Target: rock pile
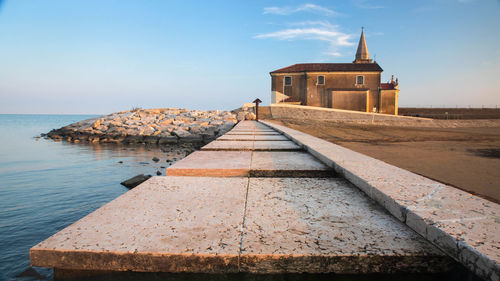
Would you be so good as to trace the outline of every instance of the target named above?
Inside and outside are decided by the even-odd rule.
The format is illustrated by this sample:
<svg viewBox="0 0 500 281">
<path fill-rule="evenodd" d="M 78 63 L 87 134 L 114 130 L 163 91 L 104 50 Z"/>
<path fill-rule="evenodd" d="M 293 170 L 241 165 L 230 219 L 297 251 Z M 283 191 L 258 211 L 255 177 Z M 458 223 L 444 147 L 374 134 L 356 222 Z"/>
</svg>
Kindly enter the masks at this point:
<svg viewBox="0 0 500 281">
<path fill-rule="evenodd" d="M 160 109 L 139 109 L 119 112 L 82 121 L 54 130 L 43 136 L 58 141 L 65 140 L 71 142 L 90 142 L 123 143 L 170 144 L 175 143 L 207 143 L 230 130 L 237 122 L 236 115 L 230 112 L 217 110 L 211 111 L 192 110 L 172 108 L 164 108 Z"/>
<path fill-rule="evenodd" d="M 238 117 L 236 117 L 238 121 L 247 120 L 254 120 L 256 119 L 255 108 L 254 106 L 247 106 L 247 104 L 244 105 L 244 106 L 240 108 L 233 111 L 236 115 Z"/>
</svg>

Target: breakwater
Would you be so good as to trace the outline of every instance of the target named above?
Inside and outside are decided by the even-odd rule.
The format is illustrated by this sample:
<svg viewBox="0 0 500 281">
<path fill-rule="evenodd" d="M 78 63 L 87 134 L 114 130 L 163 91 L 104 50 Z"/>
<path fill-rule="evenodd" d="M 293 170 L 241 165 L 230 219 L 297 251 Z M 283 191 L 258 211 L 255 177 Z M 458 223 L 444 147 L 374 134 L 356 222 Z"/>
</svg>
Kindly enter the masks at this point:
<svg viewBox="0 0 500 281">
<path fill-rule="evenodd" d="M 46 134 L 42 134 L 42 137 L 46 137 L 56 141 L 83 142 L 119 143 L 134 144 L 141 143 L 152 144 L 193 143 L 207 143 L 224 134 L 232 128 L 239 119 L 245 119 L 245 114 L 234 114 L 229 111 L 214 110 L 208 111 L 171 108 L 163 108 L 161 109 L 138 109 L 118 112 L 81 121 L 53 130 Z"/>
</svg>

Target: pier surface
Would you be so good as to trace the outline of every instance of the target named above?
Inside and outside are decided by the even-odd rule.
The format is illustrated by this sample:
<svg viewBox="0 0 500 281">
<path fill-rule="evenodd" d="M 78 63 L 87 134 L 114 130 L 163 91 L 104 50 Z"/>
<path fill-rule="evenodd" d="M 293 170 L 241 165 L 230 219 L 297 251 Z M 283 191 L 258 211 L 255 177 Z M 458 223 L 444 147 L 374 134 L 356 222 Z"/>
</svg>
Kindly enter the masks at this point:
<svg viewBox="0 0 500 281">
<path fill-rule="evenodd" d="M 31 265 L 69 270 L 96 270 L 158 272 L 234 273 L 239 272 L 260 273 L 346 273 L 350 274 L 373 273 L 429 273 L 446 272 L 455 266 L 454 260 L 433 244 L 441 245 L 419 232 L 417 217 L 409 214 L 420 214 L 417 208 L 408 213 L 405 221 L 389 206 L 371 198 L 374 191 L 366 192 L 364 183 L 336 165 L 350 164 L 334 162 L 327 153 L 345 153 L 305 134 L 269 123 L 246 121 L 237 124 L 230 132 L 168 168 L 165 177 L 154 177 L 32 248 L 31 252 Z M 353 162 L 361 169 L 364 159 L 354 154 Z M 373 172 L 372 162 L 367 161 L 366 169 Z M 432 200 L 433 194 L 427 194 L 423 200 Z M 392 186 L 403 182 L 385 182 Z M 437 204 L 433 210 L 439 212 Z"/>
</svg>

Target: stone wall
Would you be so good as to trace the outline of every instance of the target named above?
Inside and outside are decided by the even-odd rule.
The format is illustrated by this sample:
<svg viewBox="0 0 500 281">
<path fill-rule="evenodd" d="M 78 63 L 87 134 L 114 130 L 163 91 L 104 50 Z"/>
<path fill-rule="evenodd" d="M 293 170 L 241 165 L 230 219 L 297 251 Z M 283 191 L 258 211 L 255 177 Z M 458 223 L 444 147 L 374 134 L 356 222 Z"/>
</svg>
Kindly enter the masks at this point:
<svg viewBox="0 0 500 281">
<path fill-rule="evenodd" d="M 271 114 L 273 119 L 286 119 L 319 120 L 345 122 L 370 123 L 384 122 L 385 124 L 390 123 L 396 123 L 399 125 L 407 124 L 416 125 L 425 125 L 434 121 L 430 119 L 413 117 L 389 115 L 387 114 L 371 113 L 345 110 L 297 105 L 273 104 L 271 106 Z"/>
<path fill-rule="evenodd" d="M 398 94 L 396 90 L 382 90 L 380 93 L 381 105 L 380 107 L 381 113 L 388 114 L 393 114 L 397 115 L 398 113 L 397 108 L 397 104 Z"/>
<path fill-rule="evenodd" d="M 338 109 L 359 111 L 364 112 L 369 111 L 368 105 L 369 97 L 369 90 L 351 91 L 338 91 L 334 90 L 328 92 L 329 102 L 329 108 L 333 108 Z"/>
</svg>

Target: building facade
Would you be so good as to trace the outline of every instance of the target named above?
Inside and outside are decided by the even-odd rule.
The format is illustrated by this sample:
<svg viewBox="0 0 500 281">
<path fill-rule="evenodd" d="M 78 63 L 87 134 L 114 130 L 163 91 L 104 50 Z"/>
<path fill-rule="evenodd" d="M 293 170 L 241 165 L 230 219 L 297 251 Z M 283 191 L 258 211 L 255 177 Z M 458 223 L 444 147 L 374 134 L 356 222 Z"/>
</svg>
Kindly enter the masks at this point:
<svg viewBox="0 0 500 281">
<path fill-rule="evenodd" d="M 355 59 L 352 63 L 312 63 L 296 64 L 270 72 L 272 82 L 271 86 L 272 92 L 271 103 L 288 103 L 331 108 L 391 114 L 397 114 L 397 102 L 399 90 L 398 82 L 391 79 L 390 83 L 381 83 L 381 76 L 382 68 L 370 59 L 363 30 L 362 31 Z"/>
</svg>

